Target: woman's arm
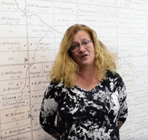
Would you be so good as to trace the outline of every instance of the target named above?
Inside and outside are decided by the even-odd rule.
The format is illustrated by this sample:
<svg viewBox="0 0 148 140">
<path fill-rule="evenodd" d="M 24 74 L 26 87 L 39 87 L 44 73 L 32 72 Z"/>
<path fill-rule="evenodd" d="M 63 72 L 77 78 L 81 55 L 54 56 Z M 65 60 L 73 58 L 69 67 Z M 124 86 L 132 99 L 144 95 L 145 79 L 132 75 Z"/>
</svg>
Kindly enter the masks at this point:
<svg viewBox="0 0 148 140">
<path fill-rule="evenodd" d="M 54 97 L 54 93 L 55 93 L 53 89 L 53 85 L 50 84 L 50 85 L 46 90 L 44 94 L 44 95 L 41 106 L 40 113 L 40 117 L 39 119 L 41 127 L 49 134 L 51 135 L 51 133 L 53 137 L 56 137 L 55 133 L 56 131 L 56 127 L 55 123 L 56 125 L 55 121 L 56 123 L 57 110 L 58 104 L 55 100 Z"/>
<path fill-rule="evenodd" d="M 56 139 L 57 138 L 57 134 L 55 133 L 51 133 L 50 135 Z"/>
<path fill-rule="evenodd" d="M 120 76 L 118 83 L 119 81 L 118 85 L 120 86 L 118 86 L 119 100 L 120 107 L 119 112 L 119 127 L 120 129 L 122 125 L 123 125 L 127 118 L 128 114 L 127 98 L 126 89 L 125 85 L 121 77 Z"/>
<path fill-rule="evenodd" d="M 122 126 L 122 123 L 119 122 L 119 130 Z"/>
</svg>

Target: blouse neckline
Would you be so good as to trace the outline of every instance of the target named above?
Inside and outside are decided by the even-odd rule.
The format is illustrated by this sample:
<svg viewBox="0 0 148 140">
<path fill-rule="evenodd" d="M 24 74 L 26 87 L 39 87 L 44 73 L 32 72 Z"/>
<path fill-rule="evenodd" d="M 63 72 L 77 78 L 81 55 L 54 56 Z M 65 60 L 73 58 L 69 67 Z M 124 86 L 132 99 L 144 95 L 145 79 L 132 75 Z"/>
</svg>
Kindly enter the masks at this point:
<svg viewBox="0 0 148 140">
<path fill-rule="evenodd" d="M 96 90 L 97 87 L 101 86 L 101 85 L 103 81 L 101 80 L 97 85 L 90 90 L 84 89 L 86 88 L 82 88 L 77 85 L 74 86 L 74 88 L 76 88 L 82 91 L 87 92 L 91 92 L 95 90 Z"/>
</svg>

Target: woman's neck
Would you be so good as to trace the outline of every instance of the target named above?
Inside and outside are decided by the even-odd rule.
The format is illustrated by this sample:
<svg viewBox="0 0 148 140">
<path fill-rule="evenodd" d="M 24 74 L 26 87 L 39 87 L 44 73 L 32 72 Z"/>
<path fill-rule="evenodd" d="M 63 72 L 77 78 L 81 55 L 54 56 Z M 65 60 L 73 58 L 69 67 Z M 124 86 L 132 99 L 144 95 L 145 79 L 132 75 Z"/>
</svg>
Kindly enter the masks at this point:
<svg viewBox="0 0 148 140">
<path fill-rule="evenodd" d="M 94 78 L 92 77 L 97 77 L 96 74 L 95 69 L 93 68 L 82 68 L 84 69 L 80 69 L 78 76 L 79 77 L 80 77 L 86 80 L 89 79 L 91 78 L 89 77 Z"/>
<path fill-rule="evenodd" d="M 78 76 L 77 74 L 77 78 L 76 82 L 77 86 L 80 86 L 78 87 L 83 88 L 89 90 L 93 89 L 96 85 L 99 85 L 97 84 L 101 81 L 100 80 L 98 77 L 94 68 L 84 68 L 80 70 Z"/>
</svg>

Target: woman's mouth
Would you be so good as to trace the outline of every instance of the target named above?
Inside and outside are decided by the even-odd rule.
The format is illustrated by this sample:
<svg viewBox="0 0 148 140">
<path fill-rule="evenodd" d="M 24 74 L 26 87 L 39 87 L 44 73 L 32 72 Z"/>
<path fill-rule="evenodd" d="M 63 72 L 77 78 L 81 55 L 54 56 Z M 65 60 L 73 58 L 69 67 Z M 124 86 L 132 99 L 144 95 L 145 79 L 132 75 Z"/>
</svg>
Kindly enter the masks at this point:
<svg viewBox="0 0 148 140">
<path fill-rule="evenodd" d="M 80 57 L 83 58 L 87 57 L 87 54 L 85 54 Z"/>
</svg>

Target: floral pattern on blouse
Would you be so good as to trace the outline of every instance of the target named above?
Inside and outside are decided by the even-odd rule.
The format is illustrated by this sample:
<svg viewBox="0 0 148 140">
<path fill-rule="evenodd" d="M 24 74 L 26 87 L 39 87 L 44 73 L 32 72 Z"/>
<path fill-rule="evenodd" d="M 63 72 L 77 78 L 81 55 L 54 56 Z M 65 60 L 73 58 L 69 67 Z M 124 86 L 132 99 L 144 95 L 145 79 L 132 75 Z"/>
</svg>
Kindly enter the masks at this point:
<svg viewBox="0 0 148 140">
<path fill-rule="evenodd" d="M 43 129 L 49 134 L 53 133 L 57 133 L 57 139 L 60 140 L 120 140 L 119 131 L 119 122 L 123 124 L 127 117 L 128 112 L 127 101 L 127 96 L 125 90 L 125 85 L 122 79 L 118 73 L 114 74 L 108 71 L 106 73 L 106 79 L 101 81 L 96 87 L 89 91 L 76 86 L 72 88 L 64 88 L 64 84 L 52 81 L 45 91 L 43 100 L 41 105 L 40 118 L 40 123 Z"/>
</svg>

